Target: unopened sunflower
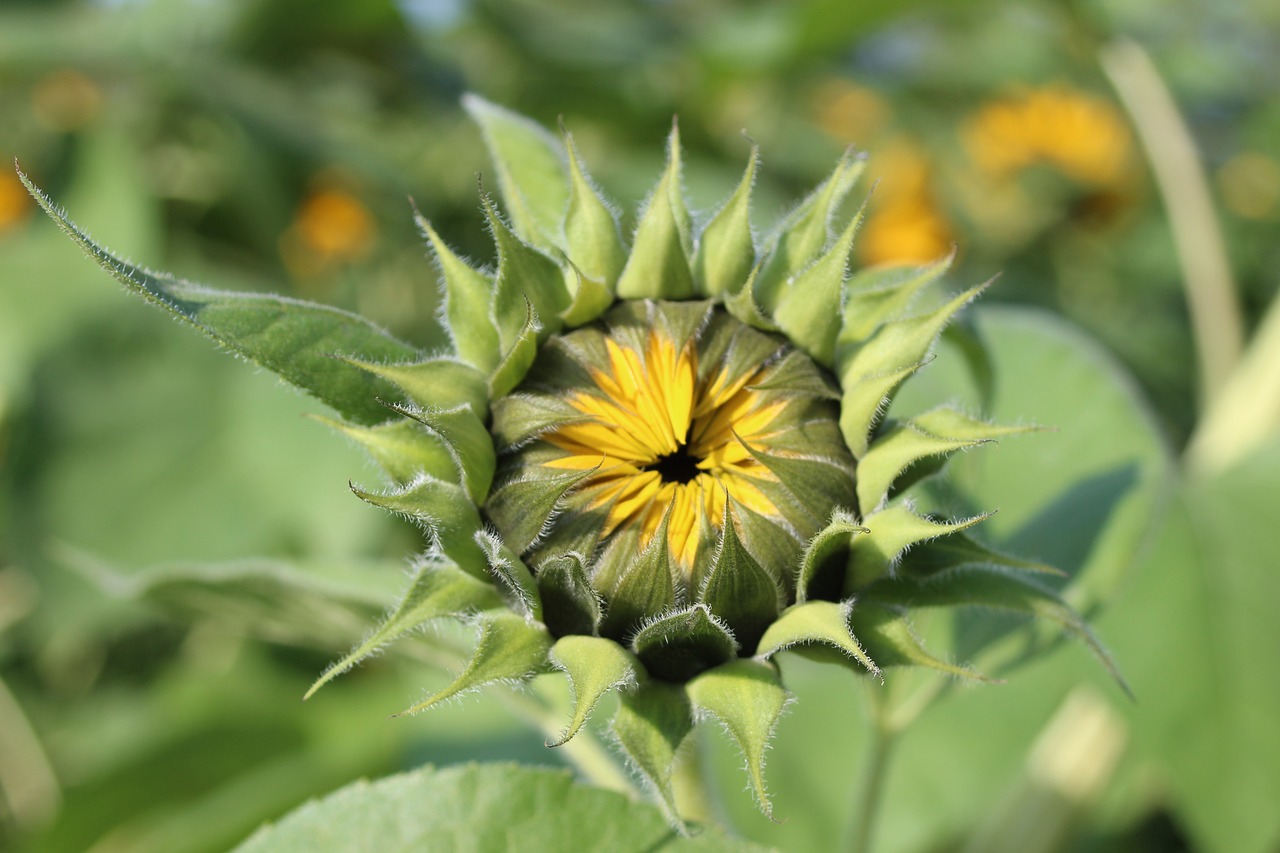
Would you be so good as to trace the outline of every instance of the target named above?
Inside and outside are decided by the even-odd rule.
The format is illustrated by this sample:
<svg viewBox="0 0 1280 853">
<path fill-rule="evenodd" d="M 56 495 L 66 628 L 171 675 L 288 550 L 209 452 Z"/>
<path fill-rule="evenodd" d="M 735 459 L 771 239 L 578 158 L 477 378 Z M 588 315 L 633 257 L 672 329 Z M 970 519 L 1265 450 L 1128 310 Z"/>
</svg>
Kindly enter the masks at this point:
<svg viewBox="0 0 1280 853">
<path fill-rule="evenodd" d="M 480 686 L 562 670 L 571 682 L 575 707 L 556 746 L 574 738 L 605 693 L 620 694 L 612 729 L 620 749 L 678 822 L 670 781 L 677 750 L 697 718 L 715 717 L 741 747 L 758 805 L 770 812 L 763 772 L 764 752 L 788 697 L 775 660 L 785 650 L 811 653 L 875 680 L 886 666 L 922 666 L 967 679 L 977 674 L 927 651 L 910 625 L 916 608 L 980 606 L 1050 617 L 1098 648 L 1080 619 L 1016 561 L 992 552 L 961 532 L 985 518 L 946 519 L 916 514 L 906 490 L 940 468 L 948 455 L 1012 432 L 945 406 L 906 420 L 885 417 L 896 389 L 927 363 L 940 333 L 982 287 L 921 307 L 919 298 L 944 273 L 947 264 L 849 273 L 860 212 L 841 222 L 841 209 L 863 166 L 858 156 L 842 157 L 827 180 L 758 241 L 749 218 L 756 152 L 735 192 L 698 227 L 682 199 L 679 135 L 671 132 L 666 166 L 627 240 L 571 144 L 492 104 L 468 98 L 495 163 L 505 214 L 486 194 L 481 198 L 498 257 L 490 270 L 456 256 L 427 221 L 420 223 L 438 266 L 448 340 L 426 351 L 401 342 L 356 315 L 286 298 L 218 292 L 133 267 L 96 246 L 28 183 L 49 213 L 110 272 L 137 292 L 318 397 L 343 415 L 332 424 L 365 446 L 392 482 L 387 489 L 355 489 L 362 499 L 420 522 L 430 543 L 401 602 L 360 645 L 320 676 L 312 692 L 346 669 L 435 619 L 461 619 L 479 633 L 473 658 L 449 686 L 408 709 L 413 713 Z"/>
</svg>

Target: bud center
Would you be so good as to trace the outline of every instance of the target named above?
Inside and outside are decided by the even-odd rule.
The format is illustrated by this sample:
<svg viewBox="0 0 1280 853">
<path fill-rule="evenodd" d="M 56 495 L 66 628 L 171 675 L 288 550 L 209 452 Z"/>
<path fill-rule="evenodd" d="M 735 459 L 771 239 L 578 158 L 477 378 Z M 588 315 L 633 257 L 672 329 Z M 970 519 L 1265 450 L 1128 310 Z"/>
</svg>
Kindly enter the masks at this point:
<svg viewBox="0 0 1280 853">
<path fill-rule="evenodd" d="M 690 483 L 702 472 L 698 467 L 699 459 L 690 453 L 687 445 L 683 445 L 674 452 L 660 456 L 655 462 L 644 469 L 657 472 L 664 483 L 674 483 L 682 485 Z"/>
</svg>

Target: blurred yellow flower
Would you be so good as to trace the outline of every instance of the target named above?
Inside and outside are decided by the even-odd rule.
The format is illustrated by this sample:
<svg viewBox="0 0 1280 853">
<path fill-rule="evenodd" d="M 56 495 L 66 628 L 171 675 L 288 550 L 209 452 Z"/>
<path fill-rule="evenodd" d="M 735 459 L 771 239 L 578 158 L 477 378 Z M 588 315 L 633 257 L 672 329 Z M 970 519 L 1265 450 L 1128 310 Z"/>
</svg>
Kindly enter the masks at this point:
<svg viewBox="0 0 1280 853">
<path fill-rule="evenodd" d="M 1280 162 L 1266 155 L 1257 152 L 1247 151 L 1235 155 L 1220 167 L 1217 173 L 1217 180 L 1224 204 L 1232 213 L 1245 218 L 1264 219 L 1280 211 Z"/>
<path fill-rule="evenodd" d="M 303 199 L 292 223 L 281 238 L 281 253 L 287 266 L 296 274 L 303 276 L 314 275 L 328 267 L 359 260 L 367 255 L 374 242 L 376 231 L 374 219 L 362 201 L 350 191 L 328 182 L 317 182 L 318 186 Z"/>
<path fill-rule="evenodd" d="M 12 173 L 0 172 L 0 234 L 16 227 L 26 215 L 30 207 L 31 198 L 16 176 Z"/>
<path fill-rule="evenodd" d="M 887 106 L 877 93 L 870 89 L 840 78 L 828 78 L 817 85 L 810 96 L 815 124 L 825 132 L 839 141 L 865 145 L 880 132 L 888 118 L 889 111 Z"/>
<path fill-rule="evenodd" d="M 900 138 L 891 141 L 872 161 L 879 179 L 868 218 L 861 228 L 857 243 L 860 256 L 868 264 L 929 262 L 945 255 L 952 246 L 953 236 L 951 224 L 938 205 L 932 186 L 929 161 L 920 146 L 911 140 Z"/>
<path fill-rule="evenodd" d="M 1131 140 L 1128 128 L 1118 111 L 1104 100 L 1061 84 L 1057 84 L 1011 94 L 982 106 L 963 129 L 962 138 L 969 157 L 982 169 L 995 177 L 1007 177 L 1036 164 L 1048 165 L 1081 182 L 1092 184 L 1111 184 L 1123 177 L 1130 159 Z"/>
</svg>

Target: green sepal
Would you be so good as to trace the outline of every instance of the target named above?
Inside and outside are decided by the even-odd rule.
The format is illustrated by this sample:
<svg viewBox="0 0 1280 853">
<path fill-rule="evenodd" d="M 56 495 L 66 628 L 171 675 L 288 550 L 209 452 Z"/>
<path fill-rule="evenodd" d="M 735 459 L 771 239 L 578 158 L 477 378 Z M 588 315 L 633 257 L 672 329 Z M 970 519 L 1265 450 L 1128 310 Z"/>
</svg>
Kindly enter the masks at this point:
<svg viewBox="0 0 1280 853">
<path fill-rule="evenodd" d="M 509 683 L 523 681 L 549 670 L 548 654 L 552 645 L 551 637 L 541 624 L 528 622 L 517 614 L 502 610 L 480 612 L 474 619 L 480 630 L 477 645 L 470 661 L 449 686 L 415 704 L 396 716 L 416 714 L 444 701 L 495 683 Z"/>
<path fill-rule="evenodd" d="M 883 580 L 864 591 L 864 600 L 915 608 L 940 607 L 975 607 L 1009 611 L 1048 620 L 1081 639 L 1124 691 L 1132 697 L 1130 689 L 1110 655 L 1080 615 L 1056 594 L 1033 580 L 1025 573 L 1013 572 L 991 567 L 972 565 L 938 573 L 924 579 L 900 577 Z"/>
<path fill-rule="evenodd" d="M 544 433 L 558 428 L 566 424 L 588 420 L 589 417 L 565 402 L 563 398 L 542 394 L 529 394 L 522 392 L 515 392 L 493 401 L 493 420 L 491 428 L 494 443 L 499 453 L 513 450 Z"/>
<path fill-rule="evenodd" d="M 851 504 L 854 496 L 855 482 L 850 461 L 836 458 L 804 455 L 794 452 L 784 455 L 777 453 L 766 453 L 739 440 L 754 459 L 775 475 L 777 481 L 813 519 L 805 536 L 821 525 L 831 505 Z M 824 445 L 815 442 L 813 446 L 820 448 Z"/>
<path fill-rule="evenodd" d="M 697 294 L 703 296 L 719 296 L 740 292 L 749 278 L 755 262 L 755 247 L 750 218 L 750 198 L 759 162 L 759 148 L 753 145 L 743 178 L 734 192 L 713 216 L 700 235 L 694 259 L 694 284 Z"/>
<path fill-rule="evenodd" d="M 486 577 L 487 560 L 475 540 L 475 534 L 483 527 L 477 508 L 461 485 L 423 474 L 404 487 L 387 492 L 368 492 L 351 483 L 350 488 L 362 500 L 406 517 L 422 526 L 430 537 L 432 548 L 452 560 L 465 570 L 478 577 Z"/>
<path fill-rule="evenodd" d="M 480 127 L 489 155 L 495 166 L 505 208 L 518 235 L 525 241 L 545 246 L 560 245 L 562 223 L 569 197 L 564 164 L 564 153 L 558 140 L 540 125 L 525 117 L 469 93 L 462 97 L 462 106 Z"/>
<path fill-rule="evenodd" d="M 972 681 L 991 682 L 996 681 L 975 670 L 946 661 L 934 655 L 927 650 L 907 620 L 904 609 L 860 601 L 855 603 L 850 618 L 867 653 L 882 667 L 899 666 L 922 666 Z"/>
<path fill-rule="evenodd" d="M 629 259 L 617 282 L 617 295 L 623 299 L 686 299 L 696 294 L 690 265 L 691 231 L 688 212 L 682 195 L 681 162 L 678 127 L 673 127 L 668 143 L 668 163 L 664 172 L 648 200 L 637 226 Z"/>
<path fill-rule="evenodd" d="M 449 409 L 431 409 L 391 404 L 390 409 L 422 425 L 443 444 L 456 465 L 455 477 L 465 488 L 473 503 L 482 504 L 488 494 L 496 467 L 496 455 L 484 423 L 467 404 Z"/>
<path fill-rule="evenodd" d="M 612 590 L 605 595 L 608 605 L 601 628 L 601 634 L 620 640 L 629 636 L 648 618 L 668 610 L 677 603 L 677 593 L 671 569 L 668 541 L 668 529 L 670 508 L 648 544 L 623 570 Z"/>
<path fill-rule="evenodd" d="M 574 695 L 574 707 L 569 725 L 557 739 L 545 742 L 548 747 L 558 747 L 572 739 L 585 723 L 601 698 L 610 691 L 635 687 L 642 672 L 641 665 L 631 653 L 613 641 L 593 636 L 567 635 L 557 640 L 551 649 L 549 657 L 552 664 L 566 673 Z"/>
<path fill-rule="evenodd" d="M 576 552 L 550 558 L 539 566 L 535 578 L 541 598 L 543 610 L 542 620 L 554 636 L 561 637 L 572 635 L 596 635 L 603 616 L 603 604 L 591 584 L 581 557 Z"/>
<path fill-rule="evenodd" d="M 487 530 L 479 530 L 475 535 L 475 541 L 484 554 L 489 572 L 501 589 L 507 592 L 515 609 L 530 621 L 541 621 L 543 612 L 540 592 L 532 573 L 517 553 L 505 544 L 500 536 Z"/>
<path fill-rule="evenodd" d="M 565 327 L 574 328 L 598 319 L 614 302 L 614 294 L 611 288 L 601 280 L 587 276 L 567 257 L 564 261 L 567 268 L 565 272 L 566 280 L 569 284 L 570 300 L 568 307 L 561 313 L 560 318 Z"/>
<path fill-rule="evenodd" d="M 697 604 L 683 609 L 672 611 L 654 618 L 643 625 L 632 640 L 631 648 L 651 676 L 665 681 L 683 682 L 704 671 L 733 659 L 738 645 L 730 629 L 703 604 Z"/>
<path fill-rule="evenodd" d="M 829 177 L 783 220 L 768 241 L 768 249 L 761 273 L 753 283 L 756 299 L 766 313 L 773 314 L 785 282 L 798 271 L 812 263 L 827 245 L 830 233 L 830 224 L 853 185 L 861 174 L 865 164 L 865 157 L 846 151 Z"/>
<path fill-rule="evenodd" d="M 491 310 L 495 291 L 494 280 L 456 255 L 423 216 L 415 210 L 415 220 L 429 243 L 440 274 L 443 294 L 443 318 L 455 351 L 459 357 L 479 371 L 488 374 L 497 364 L 501 354 L 498 332 L 493 322 Z"/>
<path fill-rule="evenodd" d="M 420 628 L 429 621 L 444 617 L 453 617 L 501 606 L 501 601 L 492 585 L 469 574 L 452 563 L 427 559 L 418 562 L 412 582 L 394 609 L 373 632 L 344 657 L 328 667 L 302 697 L 308 699 L 329 681 L 380 650 L 393 641 Z"/>
<path fill-rule="evenodd" d="M 754 282 L 758 276 L 761 268 L 758 264 L 751 272 L 742 288 L 736 291 L 732 291 L 724 298 L 724 305 L 729 314 L 742 323 L 753 328 L 768 332 L 778 332 L 778 327 L 759 305 L 754 294 Z"/>
<path fill-rule="evenodd" d="M 914 546 L 901 560 L 897 568 L 898 573 L 907 577 L 922 578 L 948 570 L 969 566 L 985 566 L 1062 577 L 1067 577 L 1066 573 L 1055 567 L 1034 561 L 1026 560 L 997 551 L 960 531 Z"/>
<path fill-rule="evenodd" d="M 481 194 L 482 205 L 497 249 L 497 270 L 494 287 L 493 322 L 497 328 L 502 346 L 509 347 L 519 337 L 525 321 L 525 312 L 520 309 L 525 300 L 542 322 L 541 333 L 548 335 L 558 330 L 559 316 L 570 305 L 570 294 L 565 281 L 565 274 L 555 261 L 517 237 L 498 213 L 488 195 Z"/>
<path fill-rule="evenodd" d="M 870 532 L 866 528 L 858 524 L 852 514 L 844 510 L 837 509 L 826 527 L 810 540 L 801 558 L 796 581 L 796 598 L 798 603 L 803 603 L 812 598 L 836 599 L 842 595 L 853 537 Z"/>
<path fill-rule="evenodd" d="M 774 321 L 790 340 L 820 364 L 828 368 L 833 366 L 837 335 L 841 327 L 841 314 L 847 272 L 855 235 L 863 219 L 864 205 L 829 249 L 804 270 L 787 279 L 777 297 L 776 307 L 772 313 Z"/>
<path fill-rule="evenodd" d="M 708 715 L 717 718 L 742 752 L 755 798 L 761 811 L 772 820 L 772 806 L 765 783 L 764 774 L 765 753 L 779 718 L 791 698 L 783 686 L 775 664 L 754 659 L 739 659 L 702 673 L 686 684 L 686 690 L 696 716 Z"/>
<path fill-rule="evenodd" d="M 771 391 L 795 395 L 809 396 L 825 400 L 837 401 L 841 399 L 840 391 L 822 372 L 815 370 L 809 359 L 797 350 L 790 350 L 772 367 L 766 379 L 747 386 L 750 390 Z"/>
<path fill-rule="evenodd" d="M 812 600 L 789 607 L 767 630 L 759 645 L 757 655 L 763 659 L 769 659 L 781 651 L 792 650 L 803 652 L 806 646 L 830 647 L 842 652 L 845 658 L 855 661 L 872 674 L 880 676 L 879 667 L 864 649 L 850 629 L 851 602 L 839 602 Z"/>
<path fill-rule="evenodd" d="M 326 425 L 359 444 L 396 485 L 405 486 L 423 472 L 440 479 L 452 479 L 457 471 L 454 457 L 440 440 L 412 421 L 398 419 L 372 426 L 359 425 L 313 414 L 308 416 Z"/>
<path fill-rule="evenodd" d="M 611 293 L 627 261 L 627 250 L 620 233 L 616 214 L 598 190 L 582 165 L 571 134 L 564 132 L 564 144 L 568 154 L 570 191 L 564 226 L 567 257 L 586 279 L 599 282 Z"/>
<path fill-rule="evenodd" d="M 425 408 L 450 408 L 461 405 L 469 405 L 479 418 L 487 418 L 489 403 L 488 385 L 485 374 L 463 361 L 450 357 L 434 357 L 419 361 L 400 363 L 377 363 L 344 356 L 343 361 L 394 384 L 414 403 Z"/>
<path fill-rule="evenodd" d="M 901 318 L 924 289 L 939 279 L 949 268 L 954 259 L 954 248 L 949 255 L 929 265 L 917 267 L 890 266 L 865 269 L 852 274 L 846 284 L 846 301 L 838 340 L 840 348 L 852 348 L 870 338 L 883 324 Z"/>
<path fill-rule="evenodd" d="M 698 590 L 697 601 L 705 606 L 720 620 L 727 625 L 741 648 L 749 653 L 770 623 L 774 621 L 784 603 L 783 592 L 776 579 L 767 572 L 743 546 L 738 536 L 731 508 L 733 498 L 726 498 L 721 530 L 711 564 Z"/>
<path fill-rule="evenodd" d="M 970 518 L 947 522 L 937 521 L 917 515 L 907 506 L 891 506 L 864 516 L 863 523 L 868 529 L 868 533 L 852 541 L 844 594 L 851 594 L 889 573 L 895 563 L 907 549 L 915 545 L 966 529 L 990 517 L 991 513 L 981 514 Z"/>
<path fill-rule="evenodd" d="M 541 327 L 539 318 L 529 301 L 525 300 L 525 321 L 518 334 L 489 378 L 489 393 L 491 399 L 498 399 L 509 393 L 518 386 L 528 372 L 536 358 Z"/>
<path fill-rule="evenodd" d="M 491 493 L 484 507 L 486 513 L 503 532 L 504 540 L 517 553 L 525 553 L 543 533 L 549 519 L 553 519 L 560 511 L 562 499 L 579 483 L 596 473 L 598 469 L 568 470 L 561 474 L 548 474 L 546 468 L 534 467 L 522 472 L 512 479 L 506 480 Z"/>
<path fill-rule="evenodd" d="M 671 781 L 678 750 L 693 726 L 692 711 L 683 686 L 647 681 L 641 683 L 635 690 L 621 692 L 618 710 L 611 723 L 611 729 L 617 744 L 631 765 L 655 794 L 669 821 L 682 832 L 686 831 L 677 811 Z"/>
<path fill-rule="evenodd" d="M 978 296 L 988 286 L 984 284 L 970 289 L 930 312 L 914 317 L 885 324 L 863 344 L 838 343 L 836 350 L 836 368 L 844 393 L 841 427 L 850 448 L 859 460 L 865 454 L 871 430 L 897 385 L 924 362 L 940 333 L 957 312 Z"/>
<path fill-rule="evenodd" d="M 279 296 L 218 291 L 177 279 L 168 273 L 151 273 L 120 259 L 88 237 L 21 171 L 17 175 L 46 213 L 95 262 L 134 293 L 204 332 L 219 344 L 277 374 L 354 421 L 372 425 L 386 420 L 386 414 L 376 398 L 397 398 L 396 389 L 333 355 L 354 355 L 371 360 L 404 361 L 418 358 L 422 353 L 362 317 L 330 307 Z"/>
</svg>

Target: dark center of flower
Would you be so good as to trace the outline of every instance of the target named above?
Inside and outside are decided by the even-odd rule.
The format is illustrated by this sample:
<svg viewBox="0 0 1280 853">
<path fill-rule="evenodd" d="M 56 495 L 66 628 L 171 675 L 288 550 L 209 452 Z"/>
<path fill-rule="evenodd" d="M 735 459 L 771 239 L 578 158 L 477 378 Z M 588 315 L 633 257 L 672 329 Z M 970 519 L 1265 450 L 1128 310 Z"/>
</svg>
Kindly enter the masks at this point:
<svg viewBox="0 0 1280 853">
<path fill-rule="evenodd" d="M 676 451 L 662 456 L 649 465 L 644 466 L 644 470 L 649 470 L 657 472 L 664 482 L 683 484 L 691 483 L 702 471 L 698 467 L 699 459 L 690 452 L 687 445 L 681 445 Z"/>
</svg>

